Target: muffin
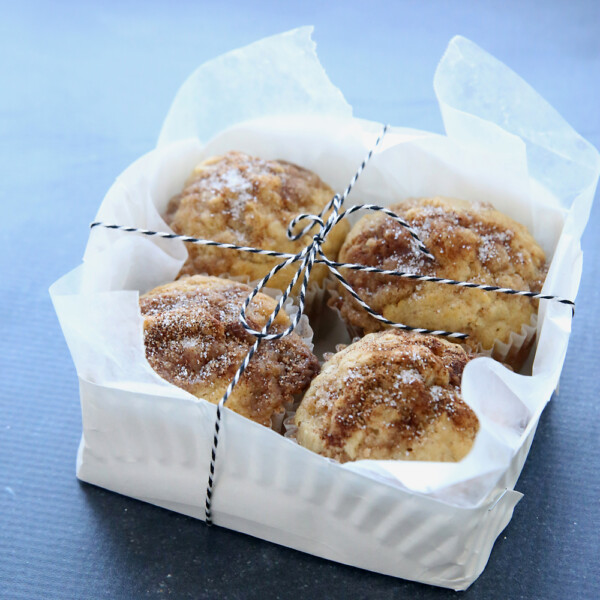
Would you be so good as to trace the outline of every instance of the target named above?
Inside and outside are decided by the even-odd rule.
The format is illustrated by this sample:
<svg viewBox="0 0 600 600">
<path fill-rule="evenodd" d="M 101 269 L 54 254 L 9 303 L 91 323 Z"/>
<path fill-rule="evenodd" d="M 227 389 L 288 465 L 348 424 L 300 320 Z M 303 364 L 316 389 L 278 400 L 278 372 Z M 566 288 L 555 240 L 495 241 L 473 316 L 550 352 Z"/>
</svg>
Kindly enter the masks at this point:
<svg viewBox="0 0 600 600">
<path fill-rule="evenodd" d="M 435 461 L 459 461 L 470 451 L 479 427 L 477 416 L 462 399 L 460 388 L 462 373 L 470 357 L 461 346 L 435 337 L 393 330 L 388 330 L 368 335 L 337 353 L 325 363 L 320 374 L 313 380 L 296 413 L 294 421 L 297 428 L 296 438 L 299 444 L 322 455 L 343 462 L 364 459 L 393 459 Z"/>
<path fill-rule="evenodd" d="M 334 196 L 334 191 L 311 171 L 285 161 L 266 160 L 231 151 L 221 156 L 209 158 L 196 167 L 181 193 L 170 200 L 165 219 L 176 233 L 243 246 L 248 246 L 288 253 L 297 253 L 310 243 L 318 231 L 316 227 L 296 241 L 288 240 L 286 233 L 290 221 L 300 213 L 318 214 Z M 189 257 L 181 269 L 180 276 L 198 274 L 244 276 L 253 281 L 263 278 L 282 259 L 214 247 L 187 244 Z M 348 229 L 347 223 L 340 223 L 331 231 L 322 247 L 328 257 L 335 259 Z M 269 282 L 269 287 L 285 290 L 299 264 L 295 264 L 277 273 Z M 321 285 L 327 274 L 327 268 L 316 264 L 311 273 L 312 287 Z"/>
<path fill-rule="evenodd" d="M 535 292 L 540 291 L 546 275 L 545 254 L 526 228 L 487 204 L 438 197 L 407 200 L 389 208 L 409 222 L 436 259 L 430 260 L 417 250 L 406 230 L 392 219 L 380 213 L 363 217 L 351 230 L 340 251 L 339 260 L 387 269 Z M 345 273 L 347 280 L 366 303 L 389 320 L 416 327 L 466 333 L 470 337 L 464 342 L 471 351 L 488 351 L 518 371 L 527 356 L 534 339 L 533 329 L 529 327 L 529 338 L 520 346 L 516 345 L 500 357 L 495 349 L 502 344 L 510 345 L 523 328 L 531 325 L 532 316 L 537 313 L 537 300 L 431 282 L 415 282 L 397 277 L 350 271 Z M 342 287 L 338 286 L 339 295 L 331 301 L 354 332 L 361 334 L 382 330 L 386 326 L 369 315 Z"/>
<path fill-rule="evenodd" d="M 244 329 L 239 320 L 240 308 L 251 290 L 249 286 L 236 282 L 209 276 L 193 276 L 158 287 L 140 297 L 146 357 L 151 366 L 162 378 L 200 398 L 218 403 L 255 339 Z M 319 370 L 319 363 L 307 345 L 295 332 L 279 340 L 263 341 L 228 400 L 226 406 L 251 420 L 269 427 L 280 422 L 285 411 L 293 402 L 295 396 L 302 393 Z M 275 300 L 259 292 L 247 310 L 247 321 L 254 330 L 261 330 L 276 305 Z M 289 315 L 281 311 L 269 332 L 280 332 L 290 325 Z"/>
</svg>

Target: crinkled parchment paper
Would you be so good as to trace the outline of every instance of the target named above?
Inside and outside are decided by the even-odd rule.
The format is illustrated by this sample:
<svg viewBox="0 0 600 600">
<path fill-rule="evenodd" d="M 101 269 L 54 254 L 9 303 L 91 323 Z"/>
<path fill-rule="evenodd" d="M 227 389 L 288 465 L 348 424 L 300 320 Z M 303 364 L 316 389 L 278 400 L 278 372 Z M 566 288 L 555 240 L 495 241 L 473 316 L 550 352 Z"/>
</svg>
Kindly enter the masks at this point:
<svg viewBox="0 0 600 600">
<path fill-rule="evenodd" d="M 520 496 L 514 492 L 499 510 L 506 512 L 480 542 L 480 557 L 455 572 L 447 566 L 460 552 L 452 547 L 440 561 L 446 571 L 405 561 L 402 567 L 366 558 L 365 543 L 386 544 L 375 534 L 360 540 L 363 550 L 353 549 L 359 539 L 315 517 L 337 488 L 344 489 L 334 511 L 351 511 L 375 483 L 399 503 L 418 499 L 430 521 L 445 513 L 460 527 L 468 528 L 450 510 L 471 509 L 481 516 L 503 489 L 514 487 L 540 414 L 557 385 L 571 331 L 571 308 L 541 301 L 537 346 L 531 375 L 515 374 L 491 359 L 481 357 L 468 364 L 463 377 L 463 397 L 480 418 L 481 428 L 471 453 L 460 463 L 365 460 L 339 465 L 226 410 L 214 502 L 215 522 L 343 562 L 456 588 L 467 586 L 483 568 L 492 544 Z M 543 292 L 574 299 L 579 285 L 582 259 L 579 240 L 587 220 L 600 168 L 599 154 L 518 76 L 467 39 L 453 38 L 436 72 L 434 83 L 446 129 L 446 136 L 393 126 L 348 199 L 348 205 L 367 202 L 386 206 L 410 196 L 443 195 L 488 202 L 529 228 L 552 261 Z M 50 291 L 82 385 L 83 437 L 77 474 L 85 480 L 201 518 L 215 407 L 167 383 L 154 373 L 145 359 L 138 295 L 175 277 L 187 254 L 182 242 L 96 229 L 91 232 L 83 264 L 57 282 Z M 160 216 L 199 160 L 235 148 L 265 158 L 292 161 L 314 171 L 341 193 L 380 131 L 381 124 L 353 118 L 351 108 L 327 77 L 316 56 L 310 28 L 301 28 L 229 53 L 199 67 L 181 87 L 163 125 L 157 148 L 139 159 L 118 177 L 100 206 L 96 220 L 164 231 L 170 230 Z M 244 483 L 242 473 L 254 473 L 256 485 Z M 333 330 L 327 342 L 332 349 L 339 340 Z M 347 548 L 340 550 L 328 535 Z"/>
</svg>

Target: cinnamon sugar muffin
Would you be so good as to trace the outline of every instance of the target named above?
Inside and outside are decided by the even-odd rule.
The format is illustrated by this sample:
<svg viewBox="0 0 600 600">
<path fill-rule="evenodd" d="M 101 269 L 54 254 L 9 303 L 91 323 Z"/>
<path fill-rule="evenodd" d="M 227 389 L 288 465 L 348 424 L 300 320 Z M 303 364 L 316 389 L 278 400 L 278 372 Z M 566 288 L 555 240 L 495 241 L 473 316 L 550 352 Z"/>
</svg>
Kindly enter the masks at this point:
<svg viewBox="0 0 600 600">
<path fill-rule="evenodd" d="M 297 241 L 287 239 L 286 230 L 291 220 L 300 213 L 318 214 L 334 195 L 334 191 L 311 171 L 285 161 L 265 160 L 234 151 L 206 160 L 196 167 L 180 195 L 174 197 L 169 204 L 165 220 L 176 233 L 238 245 L 255 247 L 289 253 L 297 253 L 308 244 L 317 232 L 316 227 Z M 227 273 L 233 276 L 247 276 L 250 282 L 262 278 L 282 259 L 212 247 L 187 244 L 189 256 L 179 275 L 203 273 L 218 275 Z M 348 229 L 348 224 L 340 223 L 329 234 L 322 248 L 328 257 L 335 259 Z M 297 265 L 292 265 L 278 273 L 269 282 L 269 287 L 285 290 Z M 310 281 L 319 287 L 327 273 L 326 266 L 315 264 Z"/>
<path fill-rule="evenodd" d="M 213 403 L 220 400 L 255 338 L 247 333 L 239 321 L 239 311 L 251 288 L 243 284 L 214 277 L 193 276 L 155 288 L 140 298 L 140 307 L 144 322 L 144 339 L 147 359 L 154 370 L 167 381 Z M 293 401 L 295 395 L 303 392 L 319 369 L 318 361 L 306 344 L 295 332 L 281 339 L 263 342 L 225 405 L 245 417 L 270 427 Z M 254 330 L 261 330 L 277 302 L 264 294 L 258 294 L 247 311 L 247 321 Z M 282 331 L 290 322 L 288 315 L 282 310 L 273 324 L 272 332 Z"/>
<path fill-rule="evenodd" d="M 472 204 L 461 200 L 437 197 L 408 200 L 389 208 L 412 225 L 436 259 L 431 261 L 419 253 L 406 230 L 393 220 L 380 213 L 363 217 L 351 230 L 340 251 L 339 260 L 418 274 L 493 285 L 528 291 L 540 291 L 546 274 L 545 255 L 526 228 L 487 204 Z M 473 351 L 491 350 L 497 340 L 506 344 L 510 342 L 512 332 L 520 333 L 523 325 L 530 325 L 532 315 L 537 314 L 537 300 L 429 282 L 414 282 L 396 277 L 357 272 L 346 272 L 347 279 L 365 302 L 388 319 L 411 326 L 468 333 L 466 344 Z M 339 297 L 331 302 L 340 309 L 344 319 L 358 332 L 367 333 L 380 330 L 386 326 L 371 317 L 339 285 Z M 500 358 L 515 369 L 519 369 L 533 342 L 533 335 L 529 342 Z"/>
<path fill-rule="evenodd" d="M 461 398 L 460 386 L 463 369 L 470 358 L 461 346 L 430 336 L 388 330 L 368 335 L 339 352 L 325 363 L 320 374 L 313 380 L 296 413 L 295 423 L 298 428 L 296 438 L 299 444 L 320 454 L 343 462 L 362 459 L 393 459 L 439 461 L 459 461 L 470 451 L 479 427 L 478 418 Z"/>
</svg>

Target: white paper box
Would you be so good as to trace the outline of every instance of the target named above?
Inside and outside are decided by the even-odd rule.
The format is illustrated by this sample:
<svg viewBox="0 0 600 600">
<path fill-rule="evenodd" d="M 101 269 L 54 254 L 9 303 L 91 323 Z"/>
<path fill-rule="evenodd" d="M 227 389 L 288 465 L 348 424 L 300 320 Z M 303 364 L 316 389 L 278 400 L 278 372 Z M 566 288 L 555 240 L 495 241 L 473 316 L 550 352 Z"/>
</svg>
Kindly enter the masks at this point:
<svg viewBox="0 0 600 600">
<path fill-rule="evenodd" d="M 342 465 L 312 453 L 275 433 L 226 409 L 218 453 L 213 507 L 214 523 L 343 563 L 391 575 L 455 589 L 466 589 L 483 570 L 494 542 L 511 517 L 521 494 L 514 490 L 541 413 L 558 383 L 571 327 L 571 308 L 555 303 L 542 303 L 538 323 L 538 341 L 531 376 L 515 374 L 491 359 L 480 358 L 469 363 L 463 376 L 462 395 L 479 417 L 481 428 L 472 452 L 459 464 L 364 460 Z M 552 260 L 543 292 L 574 299 L 581 274 L 580 236 L 587 220 L 600 168 L 599 153 L 573 131 L 534 91 L 503 65 L 464 38 L 454 38 L 440 64 L 434 81 L 448 136 L 393 127 L 361 177 L 348 202 L 388 205 L 409 196 L 444 195 L 491 202 L 500 210 L 527 226 Z M 162 380 L 148 365 L 144 353 L 139 294 L 174 278 L 187 255 L 183 243 L 97 229 L 91 233 L 83 264 L 53 285 L 51 294 L 80 379 L 83 434 L 76 465 L 80 479 L 202 520 L 216 407 Z M 379 132 L 382 125 L 351 118 L 351 109 L 319 65 L 308 27 L 263 40 L 202 65 L 181 88 L 167 117 L 156 149 L 138 160 L 117 179 L 101 205 L 97 220 L 164 231 L 169 229 L 160 216 L 196 164 L 204 158 L 230 149 L 292 161 L 316 172 L 341 193 Z M 333 332 L 325 342 L 331 349 L 337 341 Z"/>
</svg>

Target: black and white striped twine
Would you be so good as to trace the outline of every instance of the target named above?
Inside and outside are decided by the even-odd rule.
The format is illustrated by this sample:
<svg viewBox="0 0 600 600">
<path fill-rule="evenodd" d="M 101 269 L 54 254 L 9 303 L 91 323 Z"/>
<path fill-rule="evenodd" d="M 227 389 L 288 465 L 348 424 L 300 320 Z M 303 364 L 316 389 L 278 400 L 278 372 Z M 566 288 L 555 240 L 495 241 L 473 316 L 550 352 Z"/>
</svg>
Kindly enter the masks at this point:
<svg viewBox="0 0 600 600">
<path fill-rule="evenodd" d="M 372 204 L 355 205 L 340 213 L 341 208 L 375 150 L 380 144 L 388 128 L 387 124 L 362 162 L 342 195 L 336 194 L 318 215 L 302 214 L 295 217 L 288 226 L 287 237 L 292 240 L 298 240 L 318 224 L 319 230 L 311 242 L 300 253 L 292 254 L 214 241 L 189 236 L 100 222 L 92 222 L 90 228 L 99 227 L 166 239 L 171 239 L 199 245 L 217 247 L 284 259 L 269 272 L 256 286 L 248 296 L 241 307 L 240 319 L 246 331 L 256 338 L 227 388 L 217 407 L 205 504 L 205 520 L 208 525 L 212 524 L 212 506 L 216 460 L 223 408 L 263 340 L 279 339 L 292 333 L 298 324 L 303 313 L 310 273 L 314 264 L 319 263 L 326 265 L 330 271 L 359 304 L 374 318 L 394 328 L 456 339 L 467 339 L 467 335 L 462 333 L 413 327 L 388 320 L 368 306 L 353 289 L 340 272 L 339 268 L 394 276 L 420 282 L 433 282 L 460 287 L 545 300 L 550 300 L 571 306 L 574 315 L 574 302 L 557 296 L 488 285 L 459 281 L 392 270 L 388 270 L 351 263 L 342 263 L 330 260 L 323 253 L 322 246 L 328 234 L 335 225 L 352 213 L 363 210 L 382 212 L 396 221 L 407 230 L 419 252 L 429 259 L 435 259 L 411 226 L 404 220 L 386 208 Z M 290 265 L 299 262 L 299 267 L 261 331 L 253 330 L 247 321 L 246 312 L 252 300 L 277 272 Z M 301 276 L 302 280 L 298 301 L 299 306 L 288 327 L 279 333 L 269 333 L 270 328 Z M 294 233 L 295 227 L 303 221 L 309 222 L 300 232 Z M 331 210 L 326 222 L 324 215 Z"/>
</svg>

